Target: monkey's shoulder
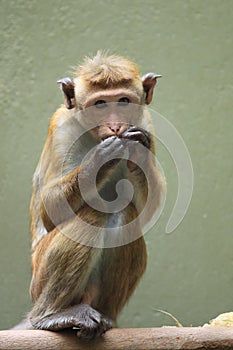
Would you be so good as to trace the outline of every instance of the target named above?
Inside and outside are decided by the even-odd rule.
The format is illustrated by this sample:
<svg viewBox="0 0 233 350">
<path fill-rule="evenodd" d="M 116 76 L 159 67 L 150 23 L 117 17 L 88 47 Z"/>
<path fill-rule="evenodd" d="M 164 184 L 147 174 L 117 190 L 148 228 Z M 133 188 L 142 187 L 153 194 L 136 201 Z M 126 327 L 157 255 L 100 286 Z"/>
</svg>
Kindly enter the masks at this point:
<svg viewBox="0 0 233 350">
<path fill-rule="evenodd" d="M 74 112 L 74 110 L 68 110 L 65 105 L 62 104 L 55 112 L 52 116 L 50 120 L 48 136 L 52 135 L 57 129 L 62 127 L 66 125 L 72 120 L 73 120 Z"/>
</svg>

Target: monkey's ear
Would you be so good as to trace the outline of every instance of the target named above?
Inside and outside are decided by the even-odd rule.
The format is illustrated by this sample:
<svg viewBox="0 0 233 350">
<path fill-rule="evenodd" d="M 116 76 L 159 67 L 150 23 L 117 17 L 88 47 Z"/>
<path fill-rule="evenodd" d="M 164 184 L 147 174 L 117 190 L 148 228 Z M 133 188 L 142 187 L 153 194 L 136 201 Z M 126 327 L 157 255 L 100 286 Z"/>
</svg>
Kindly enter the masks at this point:
<svg viewBox="0 0 233 350">
<path fill-rule="evenodd" d="M 147 73 L 142 77 L 142 81 L 143 87 L 145 94 L 146 94 L 145 99 L 146 104 L 150 104 L 152 100 L 153 95 L 153 91 L 157 81 L 157 78 L 163 77 L 161 75 L 154 73 Z"/>
<path fill-rule="evenodd" d="M 64 99 L 67 109 L 71 109 L 75 107 L 75 100 L 74 85 L 73 81 L 68 77 L 64 78 L 63 78 L 57 81 L 57 83 L 61 84 L 61 88 L 64 94 Z"/>
</svg>

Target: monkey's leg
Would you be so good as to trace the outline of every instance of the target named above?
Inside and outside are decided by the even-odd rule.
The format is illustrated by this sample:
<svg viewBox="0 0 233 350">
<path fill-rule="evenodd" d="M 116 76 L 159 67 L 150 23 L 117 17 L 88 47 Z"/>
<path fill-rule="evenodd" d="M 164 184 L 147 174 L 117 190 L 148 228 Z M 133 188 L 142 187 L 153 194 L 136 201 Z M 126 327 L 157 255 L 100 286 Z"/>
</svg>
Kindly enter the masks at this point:
<svg viewBox="0 0 233 350">
<path fill-rule="evenodd" d="M 136 240 L 128 244 L 113 248 L 104 249 L 102 260 L 101 294 L 96 306 L 94 305 L 99 311 L 109 316 L 115 321 L 119 313 L 134 291 L 145 270 L 147 258 L 145 241 L 143 237 L 141 237 Z M 140 230 L 138 223 L 128 225 L 126 224 L 137 217 L 137 212 L 133 204 L 130 204 L 124 212 L 124 219 L 122 223 L 124 227 L 124 235 L 129 235 L 133 238 L 133 233 L 139 236 L 140 234 L 139 230 Z"/>
<path fill-rule="evenodd" d="M 34 328 L 53 330 L 58 330 L 75 327 L 78 328 L 77 335 L 82 338 L 91 339 L 103 333 L 111 327 L 111 321 L 90 306 L 83 303 L 87 302 L 92 303 L 87 286 L 90 275 L 93 270 L 98 264 L 102 254 L 102 249 L 84 245 L 66 236 L 70 231 L 77 229 L 74 237 L 78 240 L 79 236 L 85 235 L 93 244 L 93 233 L 96 232 L 96 226 L 102 226 L 105 222 L 105 216 L 100 213 L 93 213 L 93 209 L 84 206 L 78 213 L 77 217 L 71 219 L 61 226 L 56 227 L 57 233 L 48 246 L 48 249 L 43 251 L 43 257 L 40 257 L 40 265 L 44 265 L 38 267 L 39 274 L 34 266 L 34 274 L 31 289 L 36 300 L 33 309 L 29 315 L 29 319 Z M 44 284 L 40 294 L 34 293 L 39 283 Z M 91 231 L 91 225 L 87 228 L 85 224 L 88 220 L 92 225 L 96 225 L 95 230 Z M 47 244 L 46 239 L 52 232 L 45 236 L 44 244 Z"/>
<path fill-rule="evenodd" d="M 134 242 L 133 242 L 121 247 L 107 249 L 104 253 L 104 259 L 106 260 L 105 271 L 103 277 L 101 289 L 102 289 L 101 295 L 96 307 L 100 312 L 109 316 L 115 322 L 119 313 L 133 293 L 138 284 L 140 279 L 145 271 L 147 258 L 144 238 L 141 237 Z"/>
</svg>

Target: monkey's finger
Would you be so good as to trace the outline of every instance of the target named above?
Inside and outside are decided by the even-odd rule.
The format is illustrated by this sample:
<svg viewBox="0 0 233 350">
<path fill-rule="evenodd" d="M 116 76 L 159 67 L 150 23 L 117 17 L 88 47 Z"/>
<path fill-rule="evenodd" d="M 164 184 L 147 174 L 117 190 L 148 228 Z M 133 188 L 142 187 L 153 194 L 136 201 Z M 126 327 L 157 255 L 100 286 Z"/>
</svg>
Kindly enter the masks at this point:
<svg viewBox="0 0 233 350">
<path fill-rule="evenodd" d="M 109 138 L 110 140 L 107 139 L 100 144 L 100 154 L 105 157 L 108 158 L 108 156 L 111 156 L 111 158 L 116 157 L 114 158 L 121 157 L 124 152 L 125 144 L 121 141 L 123 140 L 115 136 Z"/>
<path fill-rule="evenodd" d="M 146 130 L 141 127 L 140 127 L 136 125 L 133 125 L 129 127 L 126 131 L 127 132 L 140 131 L 145 134 L 149 137 L 150 135 L 150 133 Z"/>
<path fill-rule="evenodd" d="M 150 139 L 145 134 L 140 131 L 138 131 L 130 132 L 126 131 L 123 136 L 126 140 L 127 139 L 134 141 L 138 141 L 144 145 L 145 147 L 149 148 L 150 144 Z"/>
<path fill-rule="evenodd" d="M 136 132 L 140 132 L 146 136 L 150 141 L 151 137 L 150 133 L 146 130 L 142 128 L 135 125 L 132 126 L 130 126 L 122 135 L 123 138 L 124 136 L 124 134 L 127 133 Z"/>
<path fill-rule="evenodd" d="M 105 138 L 101 143 L 102 147 L 107 147 L 113 142 L 117 139 L 119 138 L 116 136 L 112 136 Z"/>
</svg>

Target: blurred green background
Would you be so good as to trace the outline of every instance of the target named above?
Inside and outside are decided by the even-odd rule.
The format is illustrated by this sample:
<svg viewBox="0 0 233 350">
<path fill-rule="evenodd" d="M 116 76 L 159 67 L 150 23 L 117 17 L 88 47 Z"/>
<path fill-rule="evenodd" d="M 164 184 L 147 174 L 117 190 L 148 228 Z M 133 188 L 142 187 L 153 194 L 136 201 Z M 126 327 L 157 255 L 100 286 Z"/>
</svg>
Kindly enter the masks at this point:
<svg viewBox="0 0 233 350">
<path fill-rule="evenodd" d="M 166 205 L 161 218 L 157 224 L 146 236 L 149 257 L 147 271 L 134 295 L 122 313 L 119 322 L 120 327 L 149 327 L 173 324 L 173 320 L 155 310 L 160 309 L 168 311 L 178 318 L 183 325 L 201 325 L 221 312 L 233 310 L 233 245 L 232 194 L 233 186 L 232 147 L 233 45 L 232 41 L 233 25 L 233 2 L 229 0 L 195 0 L 191 1 L 137 0 L 0 0 L 1 65 L 0 82 L 0 145 L 0 223 L 1 227 L 0 268 L 0 328 L 5 328 L 17 323 L 30 308 L 29 288 L 30 273 L 29 205 L 31 190 L 31 179 L 45 140 L 50 116 L 64 99 L 56 84 L 56 80 L 69 74 L 70 68 L 80 62 L 85 55 L 93 54 L 99 49 L 108 49 L 112 52 L 131 58 L 139 64 L 142 72 L 154 71 L 164 75 L 157 87 L 152 107 L 168 119 L 181 134 L 189 150 L 193 164 L 195 179 L 192 201 L 184 220 L 172 234 L 165 234 L 165 228 L 177 195 L 177 171 L 169 154 L 159 142 L 157 156 L 165 171 L 168 189 Z"/>
</svg>

